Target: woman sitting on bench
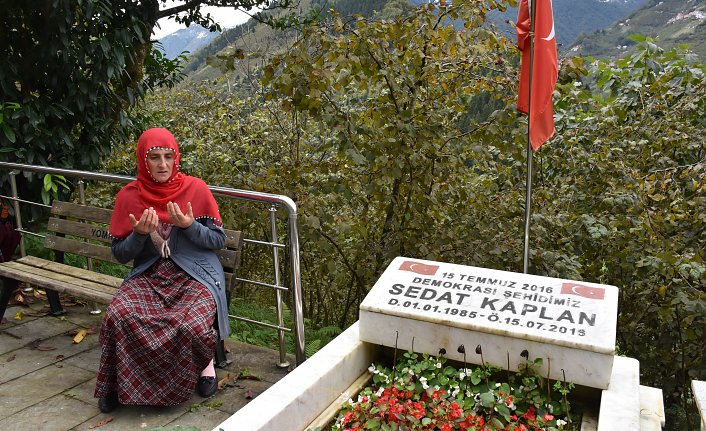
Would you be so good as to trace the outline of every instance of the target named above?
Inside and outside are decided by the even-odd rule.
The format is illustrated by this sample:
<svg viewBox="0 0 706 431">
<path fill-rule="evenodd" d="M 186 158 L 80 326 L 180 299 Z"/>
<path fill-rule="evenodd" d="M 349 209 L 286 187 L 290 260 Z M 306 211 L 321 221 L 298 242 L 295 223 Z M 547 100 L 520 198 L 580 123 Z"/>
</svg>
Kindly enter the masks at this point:
<svg viewBox="0 0 706 431">
<path fill-rule="evenodd" d="M 219 338 L 224 340 L 229 334 L 227 315 L 224 272 L 215 251 L 224 247 L 226 240 L 217 204 L 206 184 L 200 179 L 179 172 L 180 155 L 176 139 L 167 129 L 146 130 L 139 139 L 137 147 L 137 179 L 124 187 L 117 195 L 109 230 L 113 238 L 112 251 L 117 260 L 124 263 L 133 260 L 133 268 L 122 284 L 107 310 L 100 333 L 102 353 L 95 391 L 101 412 L 110 412 L 120 404 L 141 405 L 177 405 L 191 398 L 195 388 L 202 397 L 212 396 L 217 391 L 217 380 L 212 358 Z"/>
</svg>

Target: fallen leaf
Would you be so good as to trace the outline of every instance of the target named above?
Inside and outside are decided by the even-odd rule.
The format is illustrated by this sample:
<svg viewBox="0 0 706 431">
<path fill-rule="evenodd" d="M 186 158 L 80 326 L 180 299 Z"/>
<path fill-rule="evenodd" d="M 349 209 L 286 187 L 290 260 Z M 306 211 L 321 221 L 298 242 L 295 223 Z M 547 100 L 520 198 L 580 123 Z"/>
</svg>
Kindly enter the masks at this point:
<svg viewBox="0 0 706 431">
<path fill-rule="evenodd" d="M 100 427 L 112 421 L 114 417 L 110 416 L 109 416 L 89 426 L 89 429 L 92 429 Z"/>
<path fill-rule="evenodd" d="M 244 395 L 246 399 L 252 399 L 254 398 L 253 393 L 251 389 L 247 389 Z"/>
<path fill-rule="evenodd" d="M 86 337 L 87 333 L 88 332 L 84 329 L 82 329 L 74 336 L 73 341 L 73 343 L 76 344 L 80 343 Z"/>
<path fill-rule="evenodd" d="M 57 355 L 55 359 L 59 360 L 63 360 L 65 357 L 65 356 L 60 354 L 58 355 Z"/>
<path fill-rule="evenodd" d="M 8 362 L 13 361 L 16 357 L 16 355 L 14 354 L 10 355 L 6 360 L 6 362 Z"/>
<path fill-rule="evenodd" d="M 234 384 L 236 380 L 236 376 L 234 376 L 227 372 L 226 376 L 219 380 L 218 385 L 218 390 L 222 390 L 225 387 Z"/>
<path fill-rule="evenodd" d="M 19 311 L 15 313 L 14 320 L 21 321 L 25 313 L 23 311 Z"/>
<path fill-rule="evenodd" d="M 41 338 L 39 338 L 30 343 L 29 342 L 29 347 L 33 348 L 40 351 L 49 351 L 57 349 L 55 348 L 57 347 L 47 346 L 43 346 L 39 343 L 43 342 Z"/>
</svg>

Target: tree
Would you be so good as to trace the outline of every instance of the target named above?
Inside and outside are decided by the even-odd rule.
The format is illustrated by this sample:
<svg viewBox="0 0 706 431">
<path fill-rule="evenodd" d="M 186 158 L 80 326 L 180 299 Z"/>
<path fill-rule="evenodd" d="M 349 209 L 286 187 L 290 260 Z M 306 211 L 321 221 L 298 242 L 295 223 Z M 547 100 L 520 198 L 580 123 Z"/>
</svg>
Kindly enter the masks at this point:
<svg viewBox="0 0 706 431">
<path fill-rule="evenodd" d="M 167 0 L 43 0 L 28 2 L 0 0 L 0 56 L 3 60 L 0 70 L 0 119 L 0 145 L 4 160 L 90 170 L 98 166 L 101 159 L 108 156 L 112 145 L 132 139 L 135 132 L 143 128 L 144 118 L 134 108 L 148 92 L 161 85 L 171 86 L 181 78 L 178 59 L 170 61 L 153 48 L 152 31 L 159 19 L 169 17 L 185 25 L 197 24 L 213 30 L 221 29 L 201 8 L 207 5 L 249 9 L 260 8 L 264 14 L 269 8 L 290 6 L 294 0 L 275 2 L 267 0 L 192 0 L 166 8 Z"/>
</svg>

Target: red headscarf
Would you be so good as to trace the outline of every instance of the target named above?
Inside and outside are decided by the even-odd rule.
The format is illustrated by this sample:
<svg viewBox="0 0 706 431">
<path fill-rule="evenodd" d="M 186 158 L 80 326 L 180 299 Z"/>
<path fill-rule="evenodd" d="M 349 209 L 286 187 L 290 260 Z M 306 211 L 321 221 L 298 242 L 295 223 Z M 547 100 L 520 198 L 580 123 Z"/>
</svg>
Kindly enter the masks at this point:
<svg viewBox="0 0 706 431">
<path fill-rule="evenodd" d="M 143 132 L 138 141 L 137 150 L 137 180 L 126 185 L 117 195 L 109 229 L 110 235 L 116 238 L 122 239 L 128 236 L 133 229 L 129 219 L 129 214 L 133 214 L 138 221 L 145 208 L 154 207 L 161 222 L 171 223 L 167 213 L 167 202 L 176 202 L 185 214 L 187 210 L 187 203 L 191 201 L 194 218 L 206 217 L 214 219 L 217 225 L 222 225 L 217 204 L 210 191 L 204 181 L 198 178 L 186 175 L 179 171 L 180 155 L 177 141 L 168 129 L 160 128 L 152 128 Z M 174 151 L 174 165 L 170 178 L 165 182 L 157 182 L 150 173 L 147 162 L 147 154 L 154 149 L 168 149 Z"/>
</svg>

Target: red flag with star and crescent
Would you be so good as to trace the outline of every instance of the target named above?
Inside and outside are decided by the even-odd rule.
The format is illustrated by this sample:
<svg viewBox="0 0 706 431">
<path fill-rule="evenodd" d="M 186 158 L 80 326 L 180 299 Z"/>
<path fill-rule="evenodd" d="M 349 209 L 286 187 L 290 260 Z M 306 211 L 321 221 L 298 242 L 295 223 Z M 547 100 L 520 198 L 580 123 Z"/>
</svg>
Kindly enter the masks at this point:
<svg viewBox="0 0 706 431">
<path fill-rule="evenodd" d="M 517 109 L 524 114 L 529 114 L 529 126 L 530 144 L 535 151 L 554 134 L 553 106 L 552 95 L 558 75 L 558 63 L 552 4 L 551 0 L 535 0 L 534 52 L 533 59 L 532 74 L 530 78 L 530 34 L 531 24 L 528 0 L 521 0 L 516 27 L 518 47 L 522 53 Z M 531 83 L 531 101 L 530 98 L 530 81 Z"/>
</svg>

